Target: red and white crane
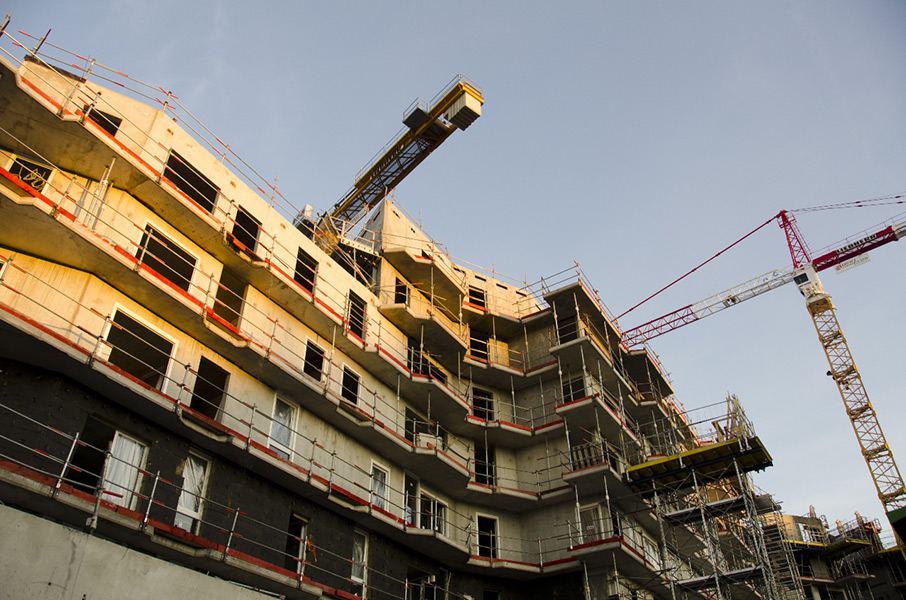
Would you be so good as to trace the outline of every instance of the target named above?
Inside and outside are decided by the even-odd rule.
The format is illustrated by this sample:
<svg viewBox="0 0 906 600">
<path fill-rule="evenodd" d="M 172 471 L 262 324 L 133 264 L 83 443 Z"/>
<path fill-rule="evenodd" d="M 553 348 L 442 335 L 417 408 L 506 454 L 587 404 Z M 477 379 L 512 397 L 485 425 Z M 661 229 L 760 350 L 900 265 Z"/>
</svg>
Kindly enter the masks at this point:
<svg viewBox="0 0 906 600">
<path fill-rule="evenodd" d="M 623 343 L 630 348 L 643 345 L 652 339 L 791 282 L 795 283 L 804 297 L 830 368 L 828 373 L 836 383 L 865 460 L 888 518 L 901 543 L 906 537 L 906 488 L 875 411 L 869 399 L 836 315 L 830 296 L 824 290 L 818 275 L 820 271 L 852 261 L 872 250 L 906 236 L 906 221 L 890 224 L 813 259 L 793 216 L 789 211 L 782 211 L 774 217 L 785 232 L 793 264 L 792 268 L 775 270 L 624 332 Z"/>
</svg>

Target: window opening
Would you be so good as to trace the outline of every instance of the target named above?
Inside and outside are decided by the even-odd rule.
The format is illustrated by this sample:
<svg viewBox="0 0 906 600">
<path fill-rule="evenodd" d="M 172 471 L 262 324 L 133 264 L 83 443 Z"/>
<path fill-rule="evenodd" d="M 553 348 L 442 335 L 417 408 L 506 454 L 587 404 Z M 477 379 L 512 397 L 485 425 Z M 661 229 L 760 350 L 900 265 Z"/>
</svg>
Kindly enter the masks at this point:
<svg viewBox="0 0 906 600">
<path fill-rule="evenodd" d="M 408 338 L 407 366 L 412 374 L 421 375 L 429 375 L 429 370 L 427 360 L 421 349 L 419 342 L 413 338 Z"/>
<path fill-rule="evenodd" d="M 405 426 L 406 430 L 406 439 L 413 444 L 423 445 L 430 441 L 436 442 L 436 444 L 445 447 L 444 433 L 437 424 L 433 424 L 407 407 L 405 412 L 406 420 Z"/>
<path fill-rule="evenodd" d="M 436 583 L 437 577 L 414 567 L 409 566 L 406 581 L 406 600 L 439 600 L 446 597 L 443 589 L 438 587 Z"/>
<path fill-rule="evenodd" d="M 310 293 L 314 294 L 315 281 L 318 263 L 315 259 L 301 248 L 298 249 L 294 276 L 294 280 L 299 283 L 301 287 Z"/>
<path fill-rule="evenodd" d="M 132 376 L 153 387 L 161 389 L 165 378 L 173 344 L 168 340 L 121 311 L 117 309 L 105 341 L 112 347 L 108 361 Z"/>
<path fill-rule="evenodd" d="M 485 309 L 487 308 L 487 303 L 486 292 L 482 289 L 473 286 L 469 286 L 468 293 L 468 303 L 478 308 Z"/>
<path fill-rule="evenodd" d="M 473 387 L 472 392 L 473 416 L 489 421 L 494 421 L 495 419 L 493 394 L 489 391 Z"/>
<path fill-rule="evenodd" d="M 488 362 L 489 358 L 489 339 L 488 335 L 482 332 L 471 330 L 470 341 L 470 357 L 483 362 Z"/>
<path fill-rule="evenodd" d="M 239 205 L 232 230 L 232 237 L 231 244 L 238 250 L 246 250 L 250 253 L 254 254 L 257 244 L 260 229 L 261 221 L 257 219 L 241 206 Z"/>
<path fill-rule="evenodd" d="M 270 449 L 286 460 L 290 460 L 292 454 L 293 442 L 293 430 L 295 423 L 295 407 L 279 398 L 276 398 L 274 412 L 271 423 L 270 434 Z"/>
<path fill-rule="evenodd" d="M 563 383 L 562 389 L 563 401 L 564 403 L 583 398 L 586 396 L 585 384 L 583 375 L 568 380 Z"/>
<path fill-rule="evenodd" d="M 404 482 L 406 498 L 405 503 L 405 516 L 406 524 L 412 526 L 416 526 L 416 516 L 418 513 L 418 480 L 406 472 Z"/>
<path fill-rule="evenodd" d="M 420 528 L 428 530 L 432 530 L 442 535 L 445 533 L 446 506 L 437 499 L 427 494 L 421 494 L 421 513 Z"/>
<path fill-rule="evenodd" d="M 204 496 L 209 472 L 209 461 L 194 454 L 189 454 L 183 465 L 183 481 L 182 488 L 178 502 L 178 506 L 174 521 L 175 526 L 190 532 L 197 534 L 200 527 Z"/>
<path fill-rule="evenodd" d="M 563 344 L 578 339 L 579 335 L 577 316 L 574 314 L 568 314 L 557 319 L 557 327 L 558 343 Z"/>
<path fill-rule="evenodd" d="M 214 313 L 224 321 L 234 327 L 238 329 L 246 285 L 242 280 L 230 271 L 224 268 L 221 275 L 215 298 Z"/>
<path fill-rule="evenodd" d="M 304 362 L 303 372 L 319 382 L 322 380 L 324 357 L 324 351 L 312 342 L 308 340 Z"/>
<path fill-rule="evenodd" d="M 580 543 L 588 543 L 600 539 L 600 511 L 597 505 L 585 507 L 580 510 Z"/>
<path fill-rule="evenodd" d="M 89 494 L 98 494 L 103 475 L 103 490 L 111 493 L 101 493 L 101 498 L 127 508 L 134 509 L 139 497 L 138 493 L 142 477 L 141 473 L 147 453 L 147 446 L 92 417 L 88 417 L 79 437 L 80 444 L 78 444 L 72 458 L 72 462 L 65 474 L 65 479 L 75 487 Z M 109 461 L 106 455 L 108 447 L 110 451 Z"/>
<path fill-rule="evenodd" d="M 105 494 L 105 499 L 127 508 L 134 508 L 137 498 L 137 494 L 141 479 L 141 470 L 144 464 L 147 447 L 136 440 L 118 431 L 114 435 L 110 458 L 105 465 L 104 476 L 104 489 L 111 494 Z"/>
<path fill-rule="evenodd" d="M 366 318 L 366 302 L 350 290 L 349 298 L 348 331 L 354 334 L 360 339 L 364 339 L 364 335 Z"/>
<path fill-rule="evenodd" d="M 307 540 L 308 524 L 308 520 L 301 516 L 295 513 L 291 513 L 287 530 L 287 537 L 285 551 L 284 568 L 292 572 L 298 573 L 302 573 L 304 564 L 305 546 Z"/>
<path fill-rule="evenodd" d="M 196 262 L 196 258 L 181 248 L 174 242 L 149 225 L 147 225 L 142 236 L 137 255 L 139 261 L 184 291 L 189 291 L 190 285 Z"/>
<path fill-rule="evenodd" d="M 190 404 L 190 408 L 212 419 L 216 420 L 226 392 L 229 373 L 205 357 L 201 357 L 197 371 L 196 379 Z"/>
<path fill-rule="evenodd" d="M 493 559 L 497 559 L 497 521 L 495 518 L 478 516 L 477 520 L 479 556 Z"/>
<path fill-rule="evenodd" d="M 86 113 L 86 117 L 98 125 L 111 136 L 115 136 L 122 122 L 122 118 L 117 117 L 107 112 L 101 111 L 96 108 L 92 108 L 87 104 L 85 104 L 82 111 Z"/>
<path fill-rule="evenodd" d="M 203 175 L 174 150 L 171 151 L 166 164 L 164 176 L 170 181 L 181 191 L 209 213 L 213 213 L 219 192 L 219 188 L 209 179 Z"/>
<path fill-rule="evenodd" d="M 357 529 L 354 533 L 351 567 L 351 578 L 354 583 L 354 593 L 365 598 L 365 580 L 367 567 L 368 539 L 367 535 L 362 531 Z"/>
<path fill-rule="evenodd" d="M 30 186 L 38 192 L 42 192 L 52 172 L 51 168 L 39 165 L 31 161 L 21 158 L 16 158 L 10 167 L 9 172 Z"/>
<path fill-rule="evenodd" d="M 394 297 L 394 304 L 401 304 L 409 306 L 409 292 L 407 284 L 400 278 L 395 278 Z"/>
<path fill-rule="evenodd" d="M 344 366 L 344 369 L 342 383 L 342 397 L 346 400 L 356 405 L 358 399 L 360 382 L 359 376 L 347 367 Z"/>
<path fill-rule="evenodd" d="M 387 510 L 389 505 L 388 498 L 388 483 L 389 476 L 388 471 L 372 463 L 371 480 L 372 478 L 371 493 L 371 502 L 376 509 Z"/>
<path fill-rule="evenodd" d="M 477 483 L 487 485 L 495 485 L 496 466 L 495 453 L 494 448 L 488 447 L 481 443 L 477 443 L 475 449 L 475 479 Z"/>
</svg>

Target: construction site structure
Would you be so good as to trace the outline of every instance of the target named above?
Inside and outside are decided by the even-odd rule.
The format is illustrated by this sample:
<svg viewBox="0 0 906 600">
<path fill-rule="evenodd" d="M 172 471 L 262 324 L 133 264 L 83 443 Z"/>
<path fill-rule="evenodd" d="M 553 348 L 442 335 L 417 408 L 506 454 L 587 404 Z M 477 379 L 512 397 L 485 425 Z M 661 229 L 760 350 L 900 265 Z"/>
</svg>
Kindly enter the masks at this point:
<svg viewBox="0 0 906 600">
<path fill-rule="evenodd" d="M 769 533 L 778 505 L 752 485 L 750 473 L 769 467 L 772 460 L 735 397 L 691 412 L 681 409 L 657 357 L 645 349 L 628 350 L 614 321 L 578 266 L 529 286 L 455 263 L 389 196 L 347 203 L 360 233 L 351 235 L 336 211 L 318 221 L 284 205 L 282 196 L 168 93 L 37 38 L 12 38 L 4 25 L 0 33 L 0 387 L 0 564 L 5 592 L 14 597 L 324 598 L 510 600 L 557 597 L 563 599 L 803 598 L 789 544 Z M 456 79 L 457 100 L 432 104 L 424 112 L 441 125 L 475 113 L 475 94 Z"/>
</svg>

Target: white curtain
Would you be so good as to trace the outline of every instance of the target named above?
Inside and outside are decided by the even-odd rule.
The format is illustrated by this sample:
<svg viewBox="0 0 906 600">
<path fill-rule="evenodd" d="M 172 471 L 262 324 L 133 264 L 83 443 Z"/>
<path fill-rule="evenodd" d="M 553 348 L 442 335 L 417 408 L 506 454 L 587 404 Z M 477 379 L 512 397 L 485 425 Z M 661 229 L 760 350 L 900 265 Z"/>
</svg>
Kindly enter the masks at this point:
<svg viewBox="0 0 906 600">
<path fill-rule="evenodd" d="M 202 498 L 204 492 L 207 469 L 207 462 L 200 458 L 193 455 L 189 455 L 185 463 L 183 473 L 183 485 L 178 504 L 180 512 L 184 513 L 193 517 L 200 517 Z"/>
<path fill-rule="evenodd" d="M 142 465 L 146 448 L 140 443 L 117 432 L 115 435 L 111 450 L 111 456 L 107 463 L 104 476 L 104 489 L 113 493 L 105 495 L 105 499 L 124 507 L 131 508 L 133 504 L 133 495 L 137 490 L 137 485 L 140 480 L 139 470 Z"/>
<path fill-rule="evenodd" d="M 387 473 L 381 469 L 373 466 L 372 471 L 372 501 L 375 507 L 382 509 L 386 509 L 386 483 Z"/>
</svg>

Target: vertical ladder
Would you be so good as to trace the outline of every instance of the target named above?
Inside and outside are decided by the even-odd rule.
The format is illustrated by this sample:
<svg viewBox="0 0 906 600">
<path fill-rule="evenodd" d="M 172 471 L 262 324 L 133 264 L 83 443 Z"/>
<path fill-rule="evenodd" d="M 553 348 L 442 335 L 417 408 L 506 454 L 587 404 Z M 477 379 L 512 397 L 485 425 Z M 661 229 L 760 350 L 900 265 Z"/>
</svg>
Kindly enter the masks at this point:
<svg viewBox="0 0 906 600">
<path fill-rule="evenodd" d="M 780 513 L 775 512 L 761 518 L 761 524 L 767 561 L 770 567 L 770 574 L 766 573 L 766 577 L 771 577 L 775 583 L 778 600 L 805 600 L 805 595 L 786 532 L 785 526 Z"/>
</svg>

